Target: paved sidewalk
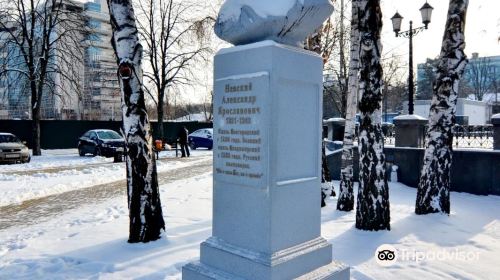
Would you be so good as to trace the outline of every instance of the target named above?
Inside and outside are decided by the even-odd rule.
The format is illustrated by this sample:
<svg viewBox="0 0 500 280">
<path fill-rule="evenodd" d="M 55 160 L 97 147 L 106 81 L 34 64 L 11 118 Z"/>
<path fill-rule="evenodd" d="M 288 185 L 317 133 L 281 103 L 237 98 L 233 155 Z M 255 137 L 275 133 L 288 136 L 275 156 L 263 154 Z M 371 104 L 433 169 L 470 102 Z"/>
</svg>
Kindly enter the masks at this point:
<svg viewBox="0 0 500 280">
<path fill-rule="evenodd" d="M 86 188 L 26 201 L 20 204 L 4 206 L 0 208 L 0 230 L 15 226 L 30 225 L 49 219 L 66 211 L 80 207 L 85 204 L 92 203 L 98 203 L 111 198 L 122 196 L 126 199 L 126 179 L 121 180 L 106 184 L 98 185 Z M 212 159 L 202 160 L 195 158 L 182 159 L 182 161 L 192 161 L 199 160 L 198 164 L 185 167 L 177 168 L 164 172 L 158 173 L 159 186 L 175 181 L 187 178 L 212 171 Z"/>
</svg>

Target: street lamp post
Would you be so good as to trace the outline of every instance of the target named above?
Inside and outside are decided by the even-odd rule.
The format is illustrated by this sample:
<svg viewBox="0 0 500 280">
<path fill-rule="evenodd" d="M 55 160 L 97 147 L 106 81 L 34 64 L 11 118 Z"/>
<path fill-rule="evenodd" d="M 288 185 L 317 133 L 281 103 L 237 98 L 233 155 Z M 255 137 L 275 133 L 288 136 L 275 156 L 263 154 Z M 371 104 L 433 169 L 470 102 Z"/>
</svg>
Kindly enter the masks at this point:
<svg viewBox="0 0 500 280">
<path fill-rule="evenodd" d="M 391 19 L 396 37 L 400 36 L 409 39 L 409 78 L 408 85 L 409 95 L 408 112 L 411 116 L 414 112 L 414 91 L 413 58 L 413 37 L 422 31 L 428 28 L 428 24 L 431 22 L 431 18 L 433 7 L 426 2 L 420 10 L 422 18 L 423 26 L 417 28 L 413 28 L 413 23 L 414 22 L 410 21 L 410 26 L 409 30 L 401 32 L 401 25 L 403 17 L 397 12 Z"/>
<path fill-rule="evenodd" d="M 388 93 L 392 91 L 392 86 L 388 84 L 387 89 L 385 92 L 384 99 L 384 122 L 388 122 L 387 112 L 388 106 Z"/>
</svg>

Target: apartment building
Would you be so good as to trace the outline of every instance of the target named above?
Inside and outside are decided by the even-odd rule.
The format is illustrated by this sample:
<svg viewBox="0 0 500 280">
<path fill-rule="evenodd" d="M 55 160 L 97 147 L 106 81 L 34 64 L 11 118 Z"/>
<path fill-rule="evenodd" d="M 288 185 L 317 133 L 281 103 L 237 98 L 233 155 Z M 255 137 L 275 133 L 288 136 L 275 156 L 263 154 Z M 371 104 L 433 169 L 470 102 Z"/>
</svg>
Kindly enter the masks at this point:
<svg viewBox="0 0 500 280">
<path fill-rule="evenodd" d="M 91 120 L 121 120 L 121 104 L 119 83 L 117 79 L 116 60 L 113 49 L 111 45 L 112 30 L 109 21 L 109 12 L 106 1 L 100 0 L 84 3 L 84 11 L 87 18 L 86 25 L 91 31 L 82 42 L 82 46 L 85 50 L 84 91 L 82 101 L 82 119 Z"/>
<path fill-rule="evenodd" d="M 48 77 L 57 86 L 45 87 L 43 91 L 41 106 L 42 119 L 121 120 L 120 101 L 120 90 L 116 74 L 116 62 L 113 49 L 110 42 L 112 33 L 106 1 L 98 0 L 82 3 L 69 0 L 64 0 L 63 5 L 64 9 L 75 11 L 84 15 L 82 25 L 87 28 L 81 35 L 74 47 L 79 49 L 82 56 L 75 59 L 57 59 L 63 55 L 56 55 L 51 63 L 56 64 L 63 69 L 77 69 L 77 86 L 69 82 L 67 77 L 59 73 L 53 73 Z M 16 72 L 0 77 L 0 119 L 30 119 L 31 94 L 27 87 L 28 79 Z M 22 58 L 14 45 L 9 48 L 0 48 L 0 67 L 18 66 L 23 64 Z M 62 48 L 67 48 L 69 43 L 65 42 L 55 46 L 55 52 L 63 52 Z M 5 36 L 4 31 L 0 30 L 0 42 Z"/>
</svg>

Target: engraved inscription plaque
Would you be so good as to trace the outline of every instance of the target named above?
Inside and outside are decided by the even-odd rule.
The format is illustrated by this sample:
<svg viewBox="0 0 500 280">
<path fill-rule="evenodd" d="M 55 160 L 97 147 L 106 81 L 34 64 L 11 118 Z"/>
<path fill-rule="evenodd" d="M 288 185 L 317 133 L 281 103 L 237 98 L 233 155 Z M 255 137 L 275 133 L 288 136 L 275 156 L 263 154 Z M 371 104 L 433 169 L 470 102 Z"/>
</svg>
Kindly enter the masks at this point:
<svg viewBox="0 0 500 280">
<path fill-rule="evenodd" d="M 215 80 L 214 113 L 214 174 L 215 180 L 241 185 L 256 187 L 266 187 L 268 146 L 268 129 L 269 125 L 268 112 L 266 106 L 269 93 L 269 76 L 268 71 L 227 77 Z"/>
</svg>

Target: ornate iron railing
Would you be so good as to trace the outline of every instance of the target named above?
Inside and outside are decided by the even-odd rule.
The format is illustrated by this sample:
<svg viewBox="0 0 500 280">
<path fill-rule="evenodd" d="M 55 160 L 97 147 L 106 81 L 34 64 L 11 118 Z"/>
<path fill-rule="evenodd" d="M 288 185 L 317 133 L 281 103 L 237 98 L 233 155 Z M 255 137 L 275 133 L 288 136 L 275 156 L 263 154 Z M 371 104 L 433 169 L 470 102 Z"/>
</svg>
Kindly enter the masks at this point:
<svg viewBox="0 0 500 280">
<path fill-rule="evenodd" d="M 384 134 L 384 144 L 387 145 L 395 145 L 395 127 L 393 124 L 389 123 L 385 123 L 382 125 L 382 129 Z M 355 133 L 354 142 L 358 142 L 359 130 L 359 125 L 357 124 L 355 129 Z"/>
<path fill-rule="evenodd" d="M 453 131 L 454 134 L 453 145 L 456 148 L 469 148 L 492 149 L 493 147 L 493 125 L 458 125 L 458 124 L 454 126 Z"/>
<path fill-rule="evenodd" d="M 463 148 L 486 149 L 493 149 L 493 125 L 458 125 L 458 124 L 453 127 L 453 132 L 454 136 L 453 141 L 453 148 Z M 395 145 L 395 129 L 394 125 L 390 124 L 383 124 L 384 140 L 384 145 Z M 354 142 L 358 142 L 358 138 L 359 126 L 356 126 Z"/>
</svg>

